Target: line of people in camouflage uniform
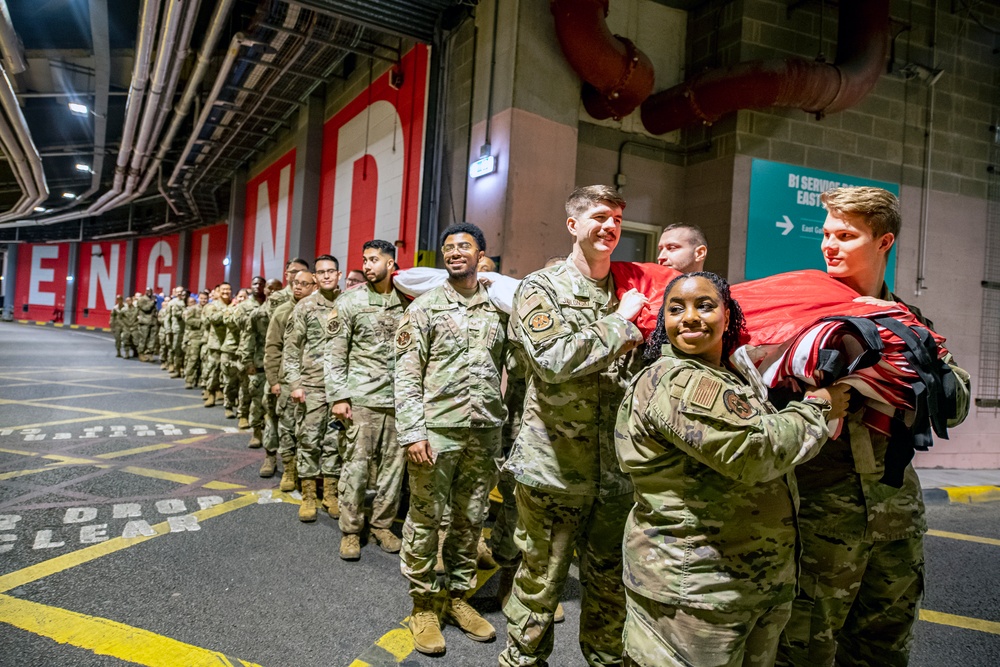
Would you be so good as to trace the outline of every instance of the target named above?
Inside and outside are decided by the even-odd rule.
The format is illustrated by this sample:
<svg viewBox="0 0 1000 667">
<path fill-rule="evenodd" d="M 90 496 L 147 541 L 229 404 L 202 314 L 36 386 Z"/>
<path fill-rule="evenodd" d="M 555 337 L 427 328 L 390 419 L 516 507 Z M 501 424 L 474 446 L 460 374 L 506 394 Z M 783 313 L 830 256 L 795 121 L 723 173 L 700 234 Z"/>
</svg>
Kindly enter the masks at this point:
<svg viewBox="0 0 1000 667">
<path fill-rule="evenodd" d="M 340 524 L 342 560 L 359 560 L 366 523 L 370 540 L 399 557 L 414 605 L 408 622 L 417 651 L 433 655 L 446 650 L 441 621 L 456 625 L 473 641 L 492 641 L 496 629 L 467 602 L 477 583 L 482 526 L 489 510 L 489 493 L 498 483 L 503 499 L 491 538 L 508 634 L 498 662 L 503 667 L 549 664 L 561 594 L 574 556 L 578 557 L 582 591 L 579 642 L 587 665 L 738 665 L 761 664 L 826 665 L 906 665 L 924 576 L 919 542 L 924 529 L 918 485 L 878 489 L 878 503 L 867 501 L 881 471 L 837 468 L 836 479 L 818 480 L 810 491 L 810 515 L 820 513 L 828 527 L 867 509 L 869 527 L 889 520 L 900 529 L 889 536 L 861 526 L 851 536 L 856 558 L 837 551 L 837 572 L 824 570 L 823 526 L 798 526 L 806 550 L 801 561 L 815 583 L 782 611 L 788 629 L 769 628 L 764 650 L 746 648 L 750 627 L 729 627 L 725 646 L 716 641 L 715 616 L 690 611 L 717 607 L 711 600 L 692 606 L 654 589 L 657 583 L 624 576 L 623 564 L 669 556 L 623 549 L 626 521 L 638 498 L 616 450 L 616 421 L 628 383 L 642 367 L 642 336 L 634 322 L 647 299 L 634 289 L 617 298 L 609 260 L 619 238 L 624 199 L 610 186 L 591 186 L 573 191 L 566 205 L 573 248 L 570 256 L 526 277 L 516 291 L 510 315 L 494 305 L 477 275 L 487 247 L 481 230 L 465 222 L 444 231 L 441 241 L 447 280 L 410 302 L 393 284 L 395 246 L 372 239 L 363 246 L 363 282 L 341 293 L 339 262 L 329 254 L 316 258 L 313 269 L 297 258 L 286 265 L 285 286 L 259 277 L 234 299 L 225 283 L 194 301 L 180 287 L 162 309 L 161 363 L 192 386 L 203 385 L 206 408 L 222 401 L 228 414 L 255 431 L 249 445 L 266 449 L 260 476 L 272 476 L 282 459 L 281 490 L 301 489 L 300 521 L 315 522 L 320 508 Z M 158 338 L 150 293 L 116 306 L 116 344 L 148 360 Z M 837 240 L 840 246 L 874 244 L 862 294 L 892 300 L 883 285 L 884 257 L 893 241 L 868 219 L 831 207 L 831 216 L 852 220 L 861 235 Z M 655 622 L 632 654 L 623 655 L 627 591 L 638 596 L 671 602 L 657 606 L 658 617 L 635 618 L 629 627 Z M 401 539 L 391 531 L 407 474 L 410 499 Z M 687 575 L 704 583 L 739 595 L 739 588 L 719 584 L 721 573 L 708 570 Z M 950 419 L 960 422 L 968 405 L 968 375 L 953 365 L 965 393 Z M 761 552 L 761 564 L 745 563 L 751 575 L 779 566 Z M 855 277 L 828 267 L 830 274 L 854 288 Z M 364 508 L 367 491 L 375 491 L 370 515 Z M 699 433 L 674 434 L 697 444 Z M 734 409 L 720 398 L 710 409 Z"/>
</svg>

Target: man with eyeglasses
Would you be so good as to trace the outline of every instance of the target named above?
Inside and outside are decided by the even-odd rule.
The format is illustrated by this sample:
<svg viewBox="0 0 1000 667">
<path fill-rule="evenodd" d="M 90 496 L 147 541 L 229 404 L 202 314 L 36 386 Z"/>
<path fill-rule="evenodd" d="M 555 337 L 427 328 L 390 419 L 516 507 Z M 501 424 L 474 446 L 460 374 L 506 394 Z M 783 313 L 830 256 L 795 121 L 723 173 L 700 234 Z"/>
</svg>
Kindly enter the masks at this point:
<svg viewBox="0 0 1000 667">
<path fill-rule="evenodd" d="M 317 480 L 322 474 L 323 480 L 324 504 L 331 516 L 338 516 L 337 491 L 341 468 L 337 431 L 328 428 L 329 410 L 324 382 L 324 357 L 329 337 L 329 324 L 335 317 L 335 301 L 340 294 L 339 283 L 341 275 L 338 260 L 329 254 L 316 257 L 314 273 L 319 289 L 299 302 L 292 311 L 285 334 L 283 354 L 285 374 L 290 391 L 290 400 L 302 407 L 302 412 L 296 427 L 297 446 L 296 465 L 302 493 L 302 502 L 298 513 L 299 521 L 311 522 L 317 519 Z"/>
<path fill-rule="evenodd" d="M 367 282 L 364 272 L 355 269 L 349 271 L 345 279 L 346 287 L 347 289 L 351 289 Z"/>
<path fill-rule="evenodd" d="M 367 286 L 348 291 L 340 297 L 329 321 L 330 342 L 325 361 L 326 397 L 332 408 L 332 417 L 345 427 L 344 468 L 341 476 L 339 525 L 343 535 L 339 552 L 342 560 L 360 559 L 360 535 L 365 523 L 364 504 L 366 489 L 376 487 L 370 524 L 370 536 L 385 552 L 399 552 L 401 542 L 390 529 L 398 510 L 405 466 L 404 453 L 397 444 L 393 392 L 394 338 L 407 301 L 394 285 L 392 273 L 395 263 L 395 246 L 388 241 L 375 239 L 363 244 L 363 268 Z M 369 479 L 369 469 L 378 470 L 374 479 Z"/>
<path fill-rule="evenodd" d="M 266 427 L 274 426 L 274 433 L 266 431 L 264 435 L 265 448 L 276 439 L 277 453 L 282 462 L 283 472 L 279 487 L 281 491 L 289 492 L 296 488 L 298 481 L 295 461 L 297 448 L 295 433 L 297 409 L 288 403 L 290 391 L 284 376 L 283 357 L 284 338 L 288 320 L 296 304 L 312 293 L 316 285 L 316 281 L 312 273 L 307 270 L 302 270 L 295 273 L 289 283 L 291 298 L 275 308 L 270 318 L 265 339 L 264 358 L 264 370 L 269 398 L 268 409 L 273 410 L 276 422 L 266 421 Z"/>
<path fill-rule="evenodd" d="M 501 452 L 501 428 L 507 413 L 501 395 L 501 378 L 506 359 L 507 315 L 492 303 L 485 287 L 478 282 L 477 264 L 485 256 L 485 240 L 481 229 L 467 222 L 451 226 L 442 233 L 442 252 L 448 277 L 444 284 L 416 298 L 404 315 L 396 335 L 395 399 L 400 440 L 409 461 L 410 505 L 403 531 L 402 572 L 408 580 L 413 606 L 409 624 L 417 650 L 430 655 L 445 651 L 445 641 L 440 629 L 440 618 L 461 628 L 470 639 L 487 642 L 496 636 L 495 629 L 466 600 L 477 584 L 477 549 L 491 490 L 496 483 Z M 441 521 L 446 505 L 451 507 L 451 523 L 444 539 L 443 556 L 446 583 L 442 585 L 434 571 Z"/>
</svg>

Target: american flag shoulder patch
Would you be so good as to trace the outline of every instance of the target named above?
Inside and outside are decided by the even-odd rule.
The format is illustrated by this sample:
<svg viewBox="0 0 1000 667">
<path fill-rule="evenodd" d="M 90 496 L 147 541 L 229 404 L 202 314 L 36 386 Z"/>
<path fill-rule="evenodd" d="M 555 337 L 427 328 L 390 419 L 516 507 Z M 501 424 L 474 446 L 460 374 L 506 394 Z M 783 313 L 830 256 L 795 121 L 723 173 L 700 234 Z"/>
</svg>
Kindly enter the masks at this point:
<svg viewBox="0 0 1000 667">
<path fill-rule="evenodd" d="M 689 401 L 692 405 L 706 409 L 712 408 L 723 386 L 722 381 L 705 375 L 701 377 L 691 393 Z"/>
</svg>

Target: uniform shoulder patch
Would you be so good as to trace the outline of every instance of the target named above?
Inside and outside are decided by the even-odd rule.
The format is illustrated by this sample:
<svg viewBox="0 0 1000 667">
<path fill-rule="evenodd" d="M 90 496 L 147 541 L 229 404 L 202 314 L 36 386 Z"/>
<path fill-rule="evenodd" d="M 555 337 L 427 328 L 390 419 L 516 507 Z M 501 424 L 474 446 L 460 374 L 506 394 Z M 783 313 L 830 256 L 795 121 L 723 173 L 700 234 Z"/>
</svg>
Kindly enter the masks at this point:
<svg viewBox="0 0 1000 667">
<path fill-rule="evenodd" d="M 535 309 L 541 306 L 542 298 L 537 294 L 532 294 L 522 303 L 518 307 L 518 313 L 519 317 L 523 318 Z"/>
<path fill-rule="evenodd" d="M 723 395 L 723 403 L 728 411 L 743 419 L 748 419 L 754 416 L 757 412 L 746 399 L 731 389 L 727 389 Z"/>
<path fill-rule="evenodd" d="M 413 340 L 412 335 L 408 329 L 404 328 L 404 329 L 399 330 L 396 336 L 396 347 L 400 350 L 405 350 L 412 344 Z"/>
<path fill-rule="evenodd" d="M 542 311 L 534 314 L 527 320 L 527 325 L 530 330 L 535 333 L 540 333 L 548 330 L 552 328 L 554 324 L 554 320 L 551 313 Z"/>
<path fill-rule="evenodd" d="M 342 321 L 339 317 L 336 308 L 329 313 L 327 320 L 327 331 L 330 336 L 334 336 L 340 333 L 343 326 Z"/>
<path fill-rule="evenodd" d="M 689 387 L 689 402 L 693 405 L 705 409 L 711 409 L 713 406 L 723 386 L 722 381 L 707 375 L 701 375 L 694 384 L 693 387 Z"/>
</svg>

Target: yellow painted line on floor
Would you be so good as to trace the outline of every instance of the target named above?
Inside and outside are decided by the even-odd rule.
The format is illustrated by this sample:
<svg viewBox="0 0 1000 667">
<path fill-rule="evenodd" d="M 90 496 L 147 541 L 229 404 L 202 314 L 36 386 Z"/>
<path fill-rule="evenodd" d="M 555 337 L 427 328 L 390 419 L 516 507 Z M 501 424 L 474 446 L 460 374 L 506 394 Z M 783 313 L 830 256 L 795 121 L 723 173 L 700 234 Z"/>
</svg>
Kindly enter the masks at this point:
<svg viewBox="0 0 1000 667">
<path fill-rule="evenodd" d="M 166 449 L 174 447 L 175 443 L 163 443 L 159 444 L 151 445 L 97 455 L 93 458 L 102 459 L 112 459 L 117 458 Z"/>
<path fill-rule="evenodd" d="M 920 620 L 929 622 L 998 635 L 1000 635 L 1000 623 L 996 622 L 928 610 L 921 610 L 919 616 Z"/>
<path fill-rule="evenodd" d="M 5 480 L 28 475 L 44 472 L 51 471 L 52 467 L 44 467 L 46 468 L 26 469 L 28 470 L 13 471 L 0 474 L 0 480 Z"/>
<path fill-rule="evenodd" d="M 87 414 L 93 414 L 108 418 L 112 418 L 121 417 L 120 413 L 113 412 L 88 408 L 70 406 L 54 405 L 44 403 L 40 403 L 35 400 L 16 400 L 0 399 L 0 404 L 15 405 L 43 408 L 53 410 L 61 410 L 86 413 Z M 13 427 L 16 428 L 24 428 L 22 427 Z"/>
<path fill-rule="evenodd" d="M 32 428 L 42 428 L 61 425 L 101 420 L 106 418 L 102 416 L 89 416 L 85 417 L 73 418 L 43 422 L 24 424 L 14 426 L 4 427 L 16 430 L 20 430 Z"/>
<path fill-rule="evenodd" d="M 244 485 L 229 483 L 218 481 L 211 481 L 202 485 L 203 488 L 215 490 L 228 490 L 245 489 Z"/>
<path fill-rule="evenodd" d="M 29 399 L 32 401 L 39 402 L 55 400 L 64 400 L 95 397 L 120 394 L 122 391 L 102 391 L 100 392 L 95 392 L 83 394 L 69 395 L 63 395 L 46 398 Z"/>
<path fill-rule="evenodd" d="M 177 473 L 133 466 L 118 469 L 123 472 L 151 478 L 174 482 L 187 485 L 196 484 L 203 480 L 198 477 Z M 226 490 L 245 489 L 244 485 L 230 483 L 217 481 L 208 481 L 201 485 L 203 488 L 217 490 Z"/>
<path fill-rule="evenodd" d="M 207 435 L 199 435 L 188 438 L 184 439 L 175 441 L 175 444 L 189 444 L 203 440 L 209 437 Z"/>
<path fill-rule="evenodd" d="M 1000 546 L 1000 539 L 990 538 L 951 532 L 936 530 L 928 530 L 926 535 L 931 536 L 985 544 L 996 546 Z"/>
<path fill-rule="evenodd" d="M 0 452 L 4 453 L 34 457 L 41 455 L 39 452 L 26 451 L 22 450 L 17 450 L 5 448 L 0 448 Z"/>
<path fill-rule="evenodd" d="M 151 526 L 155 534 L 150 536 L 139 536 L 132 538 L 115 538 L 59 556 L 5 575 L 0 576 L 0 593 L 4 593 L 18 587 L 77 566 L 155 538 L 170 532 L 170 527 L 168 521 Z M 192 513 L 200 522 L 255 503 L 259 500 L 256 494 L 250 493 L 212 507 Z"/>
<path fill-rule="evenodd" d="M 951 487 L 942 487 L 947 493 L 951 502 L 973 503 L 982 502 L 988 502 L 1000 500 L 1000 487 L 991 486 L 973 486 Z"/>
<path fill-rule="evenodd" d="M 148 667 L 232 667 L 234 663 L 222 653 L 191 645 L 162 635 L 107 619 L 87 615 L 5 595 L 0 595 L 0 621 L 31 633 L 51 639 L 57 642 Z M 254 667 L 260 666 L 240 660 L 242 664 Z"/>
<path fill-rule="evenodd" d="M 71 457 L 58 454 L 43 454 L 42 458 L 56 461 L 59 465 L 92 465 L 96 462 L 92 459 L 88 458 Z"/>
</svg>

